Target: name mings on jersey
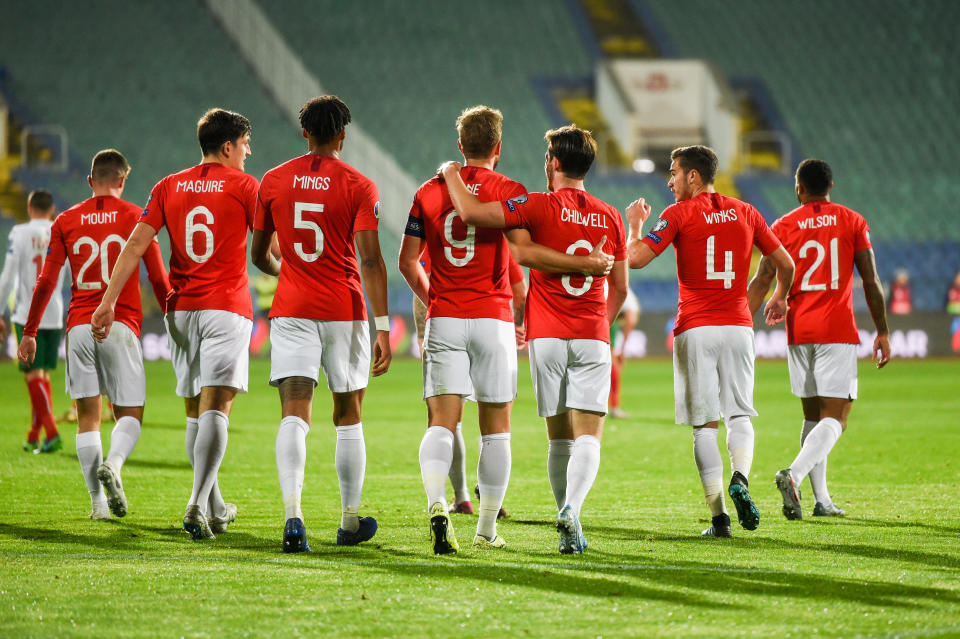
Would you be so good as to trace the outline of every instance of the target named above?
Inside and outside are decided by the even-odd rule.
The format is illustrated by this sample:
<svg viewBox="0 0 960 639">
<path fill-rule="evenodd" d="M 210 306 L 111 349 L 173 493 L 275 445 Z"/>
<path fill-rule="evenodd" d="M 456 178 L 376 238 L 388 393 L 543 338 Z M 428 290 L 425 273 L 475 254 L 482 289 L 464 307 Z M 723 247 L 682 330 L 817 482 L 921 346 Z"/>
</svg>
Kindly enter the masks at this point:
<svg viewBox="0 0 960 639">
<path fill-rule="evenodd" d="M 305 176 L 293 175 L 293 188 L 320 190 L 328 190 L 330 185 L 330 176 Z"/>
</svg>

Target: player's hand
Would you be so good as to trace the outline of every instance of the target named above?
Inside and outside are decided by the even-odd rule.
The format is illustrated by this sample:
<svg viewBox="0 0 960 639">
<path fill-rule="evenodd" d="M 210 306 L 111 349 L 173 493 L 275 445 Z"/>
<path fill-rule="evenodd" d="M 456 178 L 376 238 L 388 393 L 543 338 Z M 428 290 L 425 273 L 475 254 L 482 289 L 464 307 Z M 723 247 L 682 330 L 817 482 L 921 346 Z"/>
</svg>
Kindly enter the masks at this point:
<svg viewBox="0 0 960 639">
<path fill-rule="evenodd" d="M 386 373 L 389 368 L 392 358 L 392 354 L 390 344 L 388 331 L 377 331 L 377 335 L 374 347 L 374 361 L 372 369 L 372 376 L 376 377 Z"/>
<path fill-rule="evenodd" d="M 91 318 L 91 329 L 94 339 L 98 342 L 103 342 L 109 334 L 114 318 L 114 309 L 101 303 L 94 312 Z"/>
<path fill-rule="evenodd" d="M 768 326 L 773 326 L 785 320 L 787 309 L 786 299 L 772 297 L 768 302 L 764 310 L 765 321 Z"/>
<path fill-rule="evenodd" d="M 623 351 L 619 352 L 620 353 L 615 353 L 612 357 L 613 362 L 618 366 L 622 368 L 624 364 L 625 359 L 625 355 Z"/>
<path fill-rule="evenodd" d="M 522 324 L 515 324 L 515 332 L 516 346 L 518 351 L 522 351 L 525 347 L 526 343 L 525 336 L 525 326 Z"/>
<path fill-rule="evenodd" d="M 643 225 L 649 217 L 651 213 L 652 207 L 646 203 L 645 199 L 641 197 L 636 200 L 627 206 L 626 211 L 627 218 L 630 229 L 635 231 L 634 235 L 638 234 Z"/>
<path fill-rule="evenodd" d="M 452 176 L 452 172 L 459 173 L 463 165 L 457 161 L 446 161 L 437 169 L 437 175 L 441 182 L 441 183 L 445 181 L 447 174 Z"/>
<path fill-rule="evenodd" d="M 604 253 L 602 249 L 608 239 L 605 234 L 586 257 L 588 266 L 583 272 L 588 275 L 603 276 L 609 273 L 614 263 L 614 259 L 612 255 Z"/>
<path fill-rule="evenodd" d="M 18 357 L 21 363 L 28 366 L 33 363 L 37 350 L 35 337 L 24 335 L 20 342 L 18 350 Z"/>
<path fill-rule="evenodd" d="M 878 334 L 874 341 L 872 353 L 878 369 L 882 368 L 889 362 L 891 355 L 891 350 L 889 340 L 889 336 L 885 334 L 881 335 Z"/>
</svg>

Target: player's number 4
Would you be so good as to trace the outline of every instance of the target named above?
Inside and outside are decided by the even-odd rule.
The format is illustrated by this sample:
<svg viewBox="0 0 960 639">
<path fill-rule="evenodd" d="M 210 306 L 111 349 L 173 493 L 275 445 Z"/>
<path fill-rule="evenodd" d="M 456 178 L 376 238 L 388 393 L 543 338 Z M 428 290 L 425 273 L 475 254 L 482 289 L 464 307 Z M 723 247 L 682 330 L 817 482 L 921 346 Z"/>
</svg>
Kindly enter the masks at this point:
<svg viewBox="0 0 960 639">
<path fill-rule="evenodd" d="M 715 271 L 715 249 L 716 237 L 712 235 L 708 237 L 706 245 L 706 280 L 722 280 L 724 289 L 730 289 L 735 278 L 735 273 L 733 269 L 733 251 L 723 251 L 724 263 L 723 271 Z"/>
</svg>

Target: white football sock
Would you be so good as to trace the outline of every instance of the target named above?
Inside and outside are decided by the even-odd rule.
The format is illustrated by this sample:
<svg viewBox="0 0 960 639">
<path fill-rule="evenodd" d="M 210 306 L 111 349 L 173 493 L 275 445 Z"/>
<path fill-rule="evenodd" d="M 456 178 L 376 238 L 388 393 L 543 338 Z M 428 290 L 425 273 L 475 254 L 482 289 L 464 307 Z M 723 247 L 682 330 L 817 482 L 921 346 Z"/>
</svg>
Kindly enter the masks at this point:
<svg viewBox="0 0 960 639">
<path fill-rule="evenodd" d="M 572 439 L 551 439 L 549 443 L 547 464 L 548 476 L 558 511 L 565 506 L 567 481 L 567 470 L 574 443 Z"/>
<path fill-rule="evenodd" d="M 808 434 L 799 453 L 789 468 L 795 483 L 799 485 L 815 465 L 825 459 L 842 433 L 842 427 L 839 421 L 833 418 L 828 417 L 822 419 Z"/>
<path fill-rule="evenodd" d="M 581 435 L 574 440 L 567 468 L 566 490 L 565 505 L 570 505 L 578 518 L 579 518 L 583 503 L 595 480 L 600 465 L 601 443 L 599 439 L 592 435 Z"/>
<path fill-rule="evenodd" d="M 227 415 L 219 411 L 209 410 L 201 414 L 198 419 L 198 429 L 194 447 L 194 480 L 193 489 L 188 505 L 196 505 L 207 506 L 213 486 L 217 480 L 217 475 L 224 456 L 227 445 L 229 420 Z M 211 515 L 215 513 L 211 510 L 206 514 Z"/>
<path fill-rule="evenodd" d="M 102 445 L 99 431 L 89 431 L 76 434 L 76 450 L 82 473 L 93 505 L 106 504 L 106 496 L 97 476 L 97 471 L 102 462 Z"/>
<path fill-rule="evenodd" d="M 306 451 L 305 440 L 310 428 L 306 422 L 297 416 L 289 416 L 282 419 L 278 432 L 276 442 L 276 459 L 285 512 L 285 519 L 296 518 L 304 519 L 301 509 L 301 497 L 305 471 Z"/>
<path fill-rule="evenodd" d="M 361 504 L 366 460 L 365 445 L 361 423 L 356 424 L 336 427 L 337 439 L 335 457 L 335 465 L 339 481 L 342 507 L 341 528 L 348 531 L 355 532 L 359 529 L 359 509 Z"/>
<path fill-rule="evenodd" d="M 205 513 L 209 516 L 225 516 L 226 508 L 219 487 L 218 480 L 215 480 L 210 492 L 210 496 L 205 507 Z M 198 429 L 198 418 L 186 417 L 185 444 L 189 461 L 192 469 L 194 466 L 194 450 Z"/>
<path fill-rule="evenodd" d="M 462 431 L 462 424 L 458 422 L 454 435 L 453 456 L 449 473 L 449 477 L 455 493 L 455 499 L 457 503 L 466 501 L 470 501 L 470 495 L 467 483 L 466 466 L 466 449 Z"/>
<path fill-rule="evenodd" d="M 480 495 L 477 533 L 492 541 L 496 536 L 496 522 L 508 485 L 512 462 L 510 441 L 511 437 L 510 433 L 483 434 L 478 465 L 478 478 Z"/>
<path fill-rule="evenodd" d="M 453 446 L 454 434 L 444 426 L 430 426 L 426 431 L 422 440 L 419 451 L 419 457 L 422 479 L 428 501 L 428 509 L 433 505 L 439 502 L 446 506 L 446 499 L 445 486 L 453 454 Z"/>
<path fill-rule="evenodd" d="M 694 448 L 694 455 L 700 476 L 705 496 L 705 502 L 711 512 L 711 516 L 718 516 L 727 512 L 723 497 L 723 463 L 717 444 L 718 433 L 716 428 L 704 428 L 693 428 Z"/>
<path fill-rule="evenodd" d="M 126 416 L 118 419 L 111 435 L 110 448 L 107 461 L 119 472 L 136 445 L 141 432 L 141 422 L 132 416 Z"/>
<path fill-rule="evenodd" d="M 755 434 L 749 416 L 736 416 L 726 422 L 726 441 L 731 463 L 731 472 L 740 472 L 745 478 L 749 478 L 753 458 Z"/>
<path fill-rule="evenodd" d="M 808 474 L 808 478 L 815 498 L 815 502 L 830 506 L 833 502 L 828 490 L 826 477 L 827 467 L 827 457 L 815 464 Z M 801 438 L 801 447 L 805 441 L 808 434 L 819 422 L 812 420 L 804 420 Z"/>
</svg>

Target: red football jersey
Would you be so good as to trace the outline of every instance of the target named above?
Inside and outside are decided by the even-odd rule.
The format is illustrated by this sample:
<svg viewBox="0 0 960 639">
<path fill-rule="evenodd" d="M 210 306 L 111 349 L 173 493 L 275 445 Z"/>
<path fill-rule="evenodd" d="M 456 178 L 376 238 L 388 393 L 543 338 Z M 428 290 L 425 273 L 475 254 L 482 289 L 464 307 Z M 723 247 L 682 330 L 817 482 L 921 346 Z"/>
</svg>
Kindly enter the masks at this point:
<svg viewBox="0 0 960 639">
<path fill-rule="evenodd" d="M 827 202 L 812 202 L 797 208 L 775 222 L 772 229 L 794 260 L 796 267 L 794 282 L 788 297 L 787 331 L 789 344 L 816 343 L 860 343 L 853 310 L 852 289 L 855 251 L 871 248 L 868 225 L 860 214 L 843 206 Z"/>
<path fill-rule="evenodd" d="M 282 258 L 282 266 L 270 317 L 292 317 L 332 321 L 354 321 L 367 319 L 366 308 L 354 243 L 355 231 L 377 230 L 379 211 L 378 191 L 374 183 L 348 164 L 334 157 L 307 154 L 273 168 L 264 175 L 259 192 L 255 228 L 269 234 L 276 231 Z"/>
<path fill-rule="evenodd" d="M 407 234 L 422 238 L 426 245 L 430 274 L 428 317 L 486 318 L 513 322 L 511 282 L 509 272 L 512 257 L 502 230 L 467 225 L 459 217 L 453 207 L 447 188 L 435 177 L 422 184 L 416 193 L 410 210 Z M 460 173 L 469 191 L 484 202 L 501 201 L 526 193 L 522 185 L 494 171 L 480 167 L 464 166 Z"/>
<path fill-rule="evenodd" d="M 507 227 L 523 227 L 529 231 L 534 242 L 570 254 L 588 254 L 605 234 L 608 240 L 604 251 L 613 254 L 615 261 L 626 260 L 625 229 L 622 217 L 617 209 L 582 190 L 565 188 L 553 193 L 532 193 L 516 197 L 502 203 Z M 607 277 L 585 276 L 581 274 L 553 274 L 531 269 L 526 309 L 526 339 L 549 337 L 568 339 L 596 339 L 609 343 L 610 330 L 607 314 Z"/>
<path fill-rule="evenodd" d="M 256 207 L 257 179 L 243 172 L 217 163 L 203 163 L 162 179 L 154 188 L 141 219 L 158 230 L 166 225 L 170 240 L 170 282 L 173 289 L 165 310 L 226 310 L 252 319 L 252 304 L 248 286 L 247 263 L 247 236 L 252 225 Z"/>
<path fill-rule="evenodd" d="M 675 203 L 665 209 L 652 229 L 642 240 L 659 256 L 671 242 L 675 245 L 679 286 L 678 313 L 674 336 L 697 326 L 754 326 L 749 310 L 746 293 L 753 246 L 757 246 L 764 255 L 774 252 L 781 244 L 753 205 L 716 193 L 702 193 L 693 198 Z"/>
<path fill-rule="evenodd" d="M 94 196 L 63 212 L 55 219 L 51 232 L 51 240 L 44 268 L 44 277 L 55 277 L 64 263 L 69 260 L 72 279 L 72 297 L 69 305 L 66 331 L 78 325 L 90 323 L 92 314 L 100 304 L 118 257 L 139 219 L 141 210 L 138 206 L 111 196 Z M 123 322 L 139 336 L 142 317 L 138 268 L 131 276 L 119 294 L 115 307 L 115 321 Z M 159 245 L 154 238 L 142 259 L 162 309 L 169 290 Z M 34 310 L 32 305 L 28 327 L 32 328 L 31 321 L 38 323 L 43 309 Z"/>
</svg>

